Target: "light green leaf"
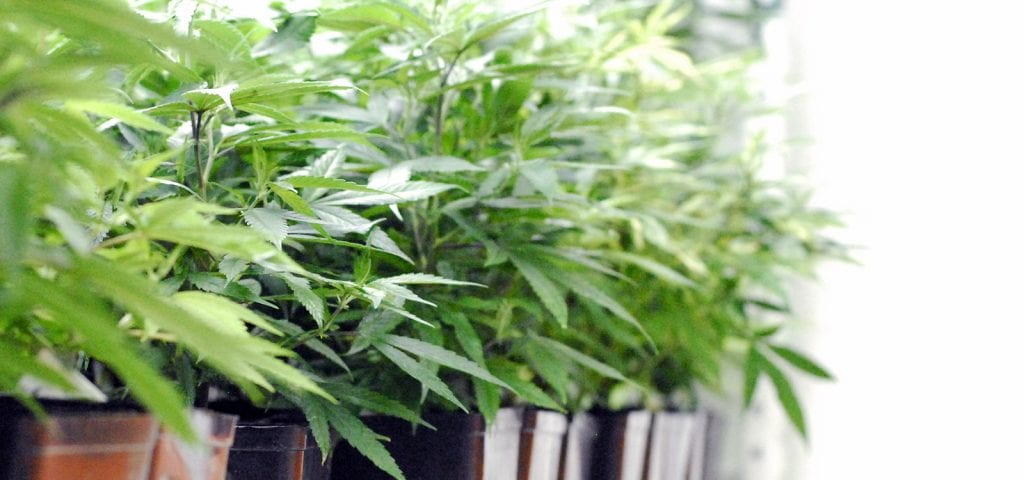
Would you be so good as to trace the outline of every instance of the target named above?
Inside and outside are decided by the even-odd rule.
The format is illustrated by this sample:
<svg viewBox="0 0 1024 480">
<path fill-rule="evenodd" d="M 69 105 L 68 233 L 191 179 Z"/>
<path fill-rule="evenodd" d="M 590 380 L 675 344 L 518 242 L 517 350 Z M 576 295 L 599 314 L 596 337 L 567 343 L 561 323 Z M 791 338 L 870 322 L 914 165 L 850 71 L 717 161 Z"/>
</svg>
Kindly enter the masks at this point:
<svg viewBox="0 0 1024 480">
<path fill-rule="evenodd" d="M 805 440 L 807 437 L 807 431 L 802 409 L 798 399 L 790 383 L 781 370 L 755 349 L 751 349 L 751 355 L 757 356 L 757 362 L 760 368 L 771 380 L 776 390 L 777 396 L 787 415 L 794 426 Z"/>
<path fill-rule="evenodd" d="M 386 232 L 379 228 L 375 228 L 369 232 L 367 239 L 367 245 L 378 248 L 378 249 L 396 256 L 404 260 L 410 264 L 414 264 L 413 260 L 394 242 Z"/>
<path fill-rule="evenodd" d="M 77 111 L 87 111 L 102 116 L 115 119 L 123 123 L 137 128 L 159 132 L 168 135 L 174 133 L 171 129 L 145 114 L 140 111 L 136 110 L 124 105 L 93 100 L 70 100 L 65 105 L 70 109 Z"/>
<path fill-rule="evenodd" d="M 432 285 L 455 285 L 468 286 L 487 287 L 478 283 L 453 280 L 435 275 L 422 273 L 408 273 L 379 279 L 379 281 L 395 284 L 409 284 Z"/>
<path fill-rule="evenodd" d="M 324 319 L 325 305 L 323 299 L 319 296 L 310 288 L 308 280 L 290 275 L 285 274 L 280 276 L 294 293 L 295 297 L 311 315 L 315 321 L 318 327 L 323 327 Z"/>
<path fill-rule="evenodd" d="M 275 335 L 282 335 L 282 332 L 257 313 L 224 297 L 211 293 L 196 291 L 180 291 L 171 296 L 175 303 L 187 310 L 194 312 L 200 312 L 204 315 L 214 316 L 225 322 L 238 320 L 260 328 Z M 241 333 L 245 334 L 245 328 L 239 323 L 241 328 L 236 329 Z"/>
<path fill-rule="evenodd" d="M 621 252 L 607 251 L 602 253 L 602 256 L 610 260 L 633 265 L 665 281 L 678 286 L 687 287 L 696 287 L 694 282 L 677 271 L 662 264 L 650 258 L 627 252 Z"/>
<path fill-rule="evenodd" d="M 385 205 L 402 203 L 424 199 L 457 187 L 454 185 L 421 181 L 412 181 L 397 185 L 388 185 L 375 188 L 378 193 L 339 192 L 323 197 L 318 203 L 325 205 Z"/>
<path fill-rule="evenodd" d="M 247 224 L 262 235 L 267 240 L 271 242 L 279 249 L 287 235 L 286 211 L 278 208 L 253 208 L 243 212 L 243 218 Z"/>
<path fill-rule="evenodd" d="M 378 190 L 346 180 L 335 178 L 304 176 L 291 176 L 286 177 L 281 180 L 297 188 L 321 188 L 362 192 L 380 194 L 385 192 Z"/>
</svg>

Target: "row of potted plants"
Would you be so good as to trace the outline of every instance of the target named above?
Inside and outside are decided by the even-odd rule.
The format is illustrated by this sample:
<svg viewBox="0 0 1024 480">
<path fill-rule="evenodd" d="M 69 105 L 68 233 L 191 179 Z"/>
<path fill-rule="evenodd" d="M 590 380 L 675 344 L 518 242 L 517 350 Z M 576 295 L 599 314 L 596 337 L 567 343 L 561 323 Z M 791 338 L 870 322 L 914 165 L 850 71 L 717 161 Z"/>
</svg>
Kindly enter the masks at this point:
<svg viewBox="0 0 1024 480">
<path fill-rule="evenodd" d="M 805 192 L 783 181 L 766 181 L 759 175 L 759 143 L 737 152 L 724 147 L 738 122 L 758 107 L 742 55 L 699 59 L 687 52 L 701 17 L 676 2 L 568 2 L 512 12 L 486 2 L 325 2 L 317 8 L 295 3 L 241 11 L 198 2 L 137 2 L 133 9 L 115 1 L 0 0 L 6 18 L 0 26 L 0 257 L 0 386 L 41 419 L 46 409 L 36 398 L 59 396 L 139 404 L 183 442 L 219 438 L 231 420 L 188 412 L 198 406 L 242 417 L 231 459 L 251 457 L 256 472 L 271 472 L 261 440 L 295 453 L 318 445 L 322 466 L 337 442 L 396 479 L 408 476 L 394 441 L 385 447 L 369 414 L 396 418 L 424 433 L 438 427 L 430 417 L 444 411 L 478 412 L 484 425 L 497 425 L 510 405 L 571 412 L 644 408 L 662 412 L 695 408 L 698 389 L 719 390 L 722 369 L 737 364 L 746 371 L 746 399 L 766 376 L 798 431 L 804 432 L 801 410 L 784 371 L 793 368 L 827 379 L 828 373 L 802 354 L 774 340 L 787 312 L 786 276 L 807 273 L 817 259 L 842 255 L 842 247 L 820 236 L 834 216 L 810 207 Z M 297 410 L 305 424 L 268 436 L 268 424 L 295 420 Z"/>
</svg>

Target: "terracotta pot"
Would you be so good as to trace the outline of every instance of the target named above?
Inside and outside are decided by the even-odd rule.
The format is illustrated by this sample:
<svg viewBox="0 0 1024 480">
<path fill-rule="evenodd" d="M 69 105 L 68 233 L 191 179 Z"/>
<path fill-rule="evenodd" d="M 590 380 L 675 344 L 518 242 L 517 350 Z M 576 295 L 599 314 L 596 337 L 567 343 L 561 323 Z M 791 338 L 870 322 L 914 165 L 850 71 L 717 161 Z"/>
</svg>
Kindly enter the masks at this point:
<svg viewBox="0 0 1024 480">
<path fill-rule="evenodd" d="M 583 478 L 589 480 L 642 480 L 646 463 L 646 455 L 652 415 L 649 411 L 630 411 L 619 413 L 596 413 L 590 414 L 594 421 L 595 432 L 592 437 L 589 470 Z M 589 467 L 577 466 L 566 470 L 582 471 Z"/>
<path fill-rule="evenodd" d="M 3 415 L 4 419 L 0 432 L 6 442 L 4 450 L 4 460 L 0 462 L 0 472 L 6 480 L 146 480 L 149 469 L 153 448 L 157 438 L 158 424 L 154 418 L 146 414 L 133 412 L 85 411 L 48 411 L 49 419 L 43 424 L 27 414 L 7 412 Z"/>
<path fill-rule="evenodd" d="M 307 426 L 295 425 L 240 424 L 236 427 L 234 440 L 228 459 L 227 480 L 326 480 L 330 478 L 330 463 L 323 463 L 321 451 L 317 445 L 311 431 Z"/>
<path fill-rule="evenodd" d="M 162 429 L 159 435 L 153 457 L 149 480 L 225 480 L 229 451 L 234 439 L 237 417 L 206 410 L 193 410 L 190 414 L 190 421 L 200 440 L 200 444 L 190 444 L 171 432 Z"/>
<path fill-rule="evenodd" d="M 520 473 L 520 443 L 522 432 L 523 413 L 522 409 L 509 408 L 499 410 L 495 422 L 487 429 L 482 415 L 455 413 L 425 414 L 423 418 L 437 430 L 419 426 L 415 428 L 406 421 L 392 417 L 368 416 L 362 420 L 377 433 L 391 439 L 385 445 L 408 480 L 518 480 Z M 352 447 L 342 440 L 335 451 L 332 478 L 339 480 L 384 480 L 392 478 L 381 471 Z M 549 442 L 530 431 L 530 441 Z M 542 420 L 542 428 L 546 423 Z"/>
<path fill-rule="evenodd" d="M 518 480 L 558 480 L 560 473 L 561 456 L 568 423 L 566 416 L 557 412 L 533 410 L 528 410 L 523 413 L 522 429 L 519 446 Z"/>
<path fill-rule="evenodd" d="M 650 480 L 686 480 L 688 476 L 688 470 L 691 466 L 694 455 L 695 434 L 698 427 L 698 414 L 691 412 L 659 412 L 654 414 L 651 429 L 647 460 L 645 479 Z"/>
</svg>

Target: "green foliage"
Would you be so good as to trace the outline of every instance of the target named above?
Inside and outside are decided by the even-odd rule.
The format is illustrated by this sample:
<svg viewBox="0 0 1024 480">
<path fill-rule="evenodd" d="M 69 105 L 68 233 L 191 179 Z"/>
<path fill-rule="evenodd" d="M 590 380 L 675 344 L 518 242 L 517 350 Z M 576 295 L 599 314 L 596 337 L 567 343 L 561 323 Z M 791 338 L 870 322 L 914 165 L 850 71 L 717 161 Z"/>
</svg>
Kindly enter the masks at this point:
<svg viewBox="0 0 1024 480">
<path fill-rule="evenodd" d="M 751 56 L 698 56 L 699 30 L 688 2 L 608 2 L 508 11 L 485 2 L 325 1 L 317 11 L 288 11 L 287 1 L 268 18 L 250 19 L 205 2 L 191 10 L 181 2 L 143 2 L 143 16 L 118 2 L 0 0 L 0 167 L 0 319 L 3 353 L 0 388 L 23 397 L 18 380 L 25 375 L 70 391 L 73 366 L 88 360 L 107 365 L 116 379 L 93 378 L 109 395 L 127 393 L 182 433 L 188 430 L 183 408 L 206 384 L 264 407 L 289 405 L 305 411 L 324 455 L 339 436 L 397 479 L 403 476 L 382 443 L 358 418 L 361 411 L 375 412 L 422 424 L 423 409 L 477 409 L 490 421 L 502 404 L 522 403 L 558 410 L 634 406 L 688 406 L 697 387 L 719 390 L 722 368 L 745 368 L 748 403 L 762 375 L 768 377 L 797 430 L 806 435 L 803 414 L 781 364 L 820 378 L 832 376 L 798 351 L 776 344 L 788 309 L 786 278 L 811 273 L 815 262 L 844 252 L 820 233 L 836 223 L 831 213 L 810 208 L 806 192 L 789 182 L 763 179 L 758 162 L 765 147 L 734 127 L 762 108 L 744 75 Z M 728 345 L 748 345 L 745 364 L 737 365 Z M 75 360 L 59 366 L 41 359 L 53 353 Z"/>
</svg>

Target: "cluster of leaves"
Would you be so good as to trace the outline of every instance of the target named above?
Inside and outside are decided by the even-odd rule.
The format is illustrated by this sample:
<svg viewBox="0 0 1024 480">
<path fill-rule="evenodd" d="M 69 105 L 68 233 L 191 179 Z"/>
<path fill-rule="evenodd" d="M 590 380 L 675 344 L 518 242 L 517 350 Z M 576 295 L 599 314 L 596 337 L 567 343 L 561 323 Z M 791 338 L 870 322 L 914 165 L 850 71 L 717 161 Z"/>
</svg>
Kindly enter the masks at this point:
<svg viewBox="0 0 1024 480">
<path fill-rule="evenodd" d="M 756 106 L 743 75 L 749 62 L 740 56 L 694 60 L 687 50 L 695 31 L 684 6 L 671 1 L 568 3 L 507 12 L 485 2 L 326 1 L 316 10 L 267 10 L 257 16 L 192 1 L 141 2 L 134 11 L 114 1 L 0 0 L 0 163 L 0 388 L 25 396 L 25 374 L 66 390 L 82 390 L 78 366 L 109 393 L 125 390 L 180 432 L 189 432 L 182 406 L 207 401 L 212 390 L 267 407 L 290 405 L 305 411 L 320 446 L 329 451 L 333 430 L 397 479 L 403 476 L 377 436 L 358 419 L 370 410 L 426 425 L 419 412 L 430 408 L 478 410 L 491 420 L 503 404 L 522 403 L 558 410 L 639 406 L 687 407 L 697 384 L 717 389 L 723 362 L 746 359 L 748 399 L 762 374 L 771 379 L 796 426 L 803 432 L 802 415 L 779 360 L 815 375 L 829 376 L 810 360 L 772 340 L 780 325 L 765 323 L 763 312 L 786 312 L 786 274 L 807 273 L 815 260 L 842 252 L 818 232 L 835 222 L 829 214 L 809 208 L 806 195 L 789 184 L 760 179 L 757 144 L 737 153 L 722 148 L 736 121 Z"/>
</svg>

